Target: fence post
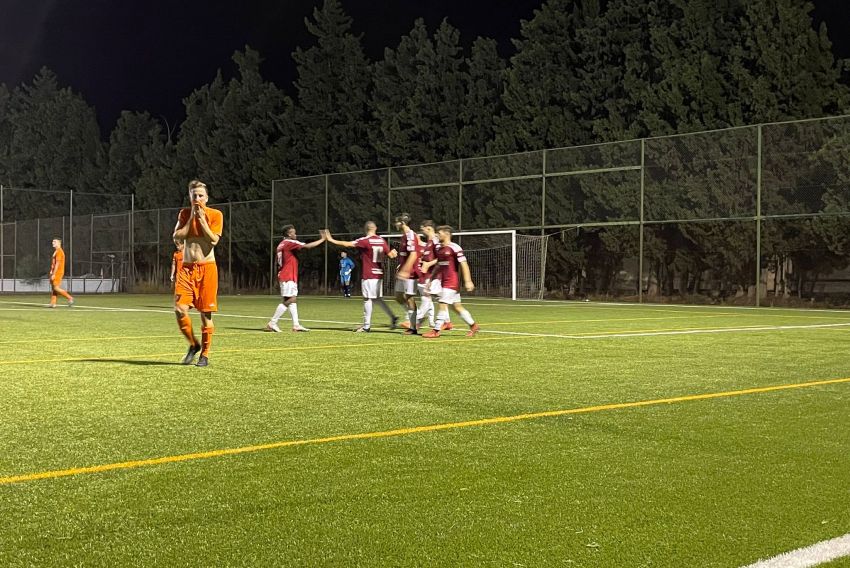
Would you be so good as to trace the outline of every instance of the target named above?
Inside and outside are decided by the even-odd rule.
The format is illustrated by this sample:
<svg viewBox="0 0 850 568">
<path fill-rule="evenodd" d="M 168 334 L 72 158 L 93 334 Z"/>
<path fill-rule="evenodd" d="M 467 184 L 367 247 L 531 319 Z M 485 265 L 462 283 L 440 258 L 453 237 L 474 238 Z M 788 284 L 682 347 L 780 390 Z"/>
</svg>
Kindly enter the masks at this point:
<svg viewBox="0 0 850 568">
<path fill-rule="evenodd" d="M 5 233 L 4 210 L 4 189 L 1 183 L 0 185 L 0 292 L 4 292 L 5 282 L 5 245 L 4 241 Z"/>
<path fill-rule="evenodd" d="M 458 231 L 462 231 L 462 218 L 463 196 L 463 159 L 459 159 L 458 162 L 459 165 L 458 176 Z"/>
<path fill-rule="evenodd" d="M 756 202 L 756 259 L 755 306 L 760 308 L 761 276 L 761 230 L 762 212 L 761 207 L 762 185 L 762 124 L 757 125 L 757 169 Z"/>
<path fill-rule="evenodd" d="M 36 241 L 37 265 L 41 266 L 40 265 L 40 249 L 41 245 L 40 224 L 40 217 L 36 219 Z"/>
<path fill-rule="evenodd" d="M 329 295 L 329 271 L 328 267 L 329 253 L 329 244 L 326 240 L 323 247 L 324 249 L 324 265 L 323 269 L 324 287 L 325 296 Z M 324 228 L 328 228 L 329 222 L 329 177 L 326 173 L 325 177 L 324 190 Z"/>
<path fill-rule="evenodd" d="M 392 220 L 392 195 L 391 172 L 391 167 L 387 167 L 387 231 L 391 233 L 393 229 Z"/>
<path fill-rule="evenodd" d="M 232 203 L 228 203 L 228 219 L 227 223 L 228 231 L 228 270 L 229 292 L 232 296 L 233 292 L 232 258 Z"/>
<path fill-rule="evenodd" d="M 156 255 L 154 277 L 158 283 L 160 278 L 162 277 L 162 273 L 160 264 L 161 250 L 161 209 L 157 207 L 156 238 Z"/>
<path fill-rule="evenodd" d="M 546 210 L 547 158 L 547 149 L 542 150 L 542 167 L 541 190 L 541 217 L 540 234 L 545 243 L 545 222 Z M 545 244 L 541 248 L 541 284 L 540 299 L 544 299 L 542 297 L 545 292 L 545 269 L 547 249 Z"/>
<path fill-rule="evenodd" d="M 13 292 L 16 292 L 17 272 L 17 219 L 13 223 L 13 234 L 14 244 L 13 242 L 14 250 L 14 256 L 13 279 Z"/>
<path fill-rule="evenodd" d="M 130 281 L 131 286 L 135 287 L 135 238 L 135 195 L 130 193 L 131 203 L 131 208 L 128 225 L 129 233 L 129 273 L 128 278 Z"/>
<path fill-rule="evenodd" d="M 275 256 L 274 233 L 274 216 L 275 194 L 275 183 L 273 179 L 272 184 L 271 195 L 270 218 L 269 264 L 270 268 L 269 273 L 269 293 L 274 294 L 275 274 L 274 266 Z"/>
<path fill-rule="evenodd" d="M 69 284 L 68 289 L 69 293 L 73 292 L 73 277 L 74 273 L 73 269 L 74 257 L 73 228 L 73 212 L 74 194 L 73 190 L 70 190 L 69 209 L 69 232 L 68 236 L 69 250 Z"/>
<path fill-rule="evenodd" d="M 641 139 L 640 177 L 639 228 L 639 263 L 638 286 L 638 295 L 639 303 L 643 303 L 643 285 L 644 263 L 644 232 L 645 212 L 644 210 L 645 204 L 645 145 L 646 139 Z"/>
<path fill-rule="evenodd" d="M 93 260 L 94 238 L 94 216 L 92 213 L 90 216 L 90 265 L 89 272 L 93 274 Z"/>
</svg>

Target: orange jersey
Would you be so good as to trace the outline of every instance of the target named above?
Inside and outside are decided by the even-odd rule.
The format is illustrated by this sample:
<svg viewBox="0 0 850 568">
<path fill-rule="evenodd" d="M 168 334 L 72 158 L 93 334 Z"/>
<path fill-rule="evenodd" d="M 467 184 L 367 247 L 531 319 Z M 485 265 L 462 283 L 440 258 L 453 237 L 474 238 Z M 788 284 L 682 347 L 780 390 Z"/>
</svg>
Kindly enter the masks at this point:
<svg viewBox="0 0 850 568">
<path fill-rule="evenodd" d="M 175 267 L 175 271 L 179 273 L 182 268 L 183 264 L 183 252 L 179 250 L 174 252 L 173 257 L 173 262 Z"/>
<path fill-rule="evenodd" d="M 204 207 L 203 210 L 208 226 L 213 233 L 220 236 L 223 229 L 223 215 L 221 211 L 212 208 Z M 197 219 L 194 218 L 188 232 L 187 238 L 196 238 L 203 237 L 206 235 L 201 228 Z M 188 222 L 191 212 L 191 208 L 184 208 L 180 210 L 178 217 L 178 228 L 182 228 Z"/>
<path fill-rule="evenodd" d="M 50 272 L 52 276 L 51 281 L 61 281 L 64 274 L 65 262 L 65 253 L 61 247 L 54 250 L 52 257 Z"/>
</svg>

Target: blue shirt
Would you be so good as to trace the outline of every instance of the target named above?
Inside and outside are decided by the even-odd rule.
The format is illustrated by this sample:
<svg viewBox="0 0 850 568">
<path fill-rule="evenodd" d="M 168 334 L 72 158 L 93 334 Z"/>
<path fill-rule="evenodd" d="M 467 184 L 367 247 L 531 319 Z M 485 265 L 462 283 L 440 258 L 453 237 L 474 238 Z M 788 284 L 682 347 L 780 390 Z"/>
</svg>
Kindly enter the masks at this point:
<svg viewBox="0 0 850 568">
<path fill-rule="evenodd" d="M 355 264 L 353 260 L 348 257 L 340 259 L 339 266 L 339 271 L 341 276 L 346 276 L 350 275 L 354 268 Z"/>
</svg>

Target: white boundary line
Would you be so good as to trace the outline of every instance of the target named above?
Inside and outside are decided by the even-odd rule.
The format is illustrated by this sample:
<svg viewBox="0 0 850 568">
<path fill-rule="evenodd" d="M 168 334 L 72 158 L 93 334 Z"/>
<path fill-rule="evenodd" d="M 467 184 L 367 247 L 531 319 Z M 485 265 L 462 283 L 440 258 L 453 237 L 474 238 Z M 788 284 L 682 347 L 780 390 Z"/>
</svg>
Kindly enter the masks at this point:
<svg viewBox="0 0 850 568">
<path fill-rule="evenodd" d="M 552 334 L 482 329 L 480 333 L 514 336 L 543 337 L 580 340 L 618 338 L 667 336 L 726 333 L 739 332 L 770 331 L 799 330 L 829 328 L 850 327 L 850 322 L 799 325 L 745 326 L 725 328 L 694 329 L 634 332 L 601 333 L 591 335 L 567 334 Z M 111 312 L 143 312 L 172 314 L 173 310 L 162 310 L 139 308 L 119 308 L 96 306 L 74 306 L 73 310 L 103 310 Z M 255 319 L 267 319 L 266 316 L 259 316 L 235 314 L 216 314 L 216 317 L 225 317 Z M 307 322 L 326 323 L 345 325 L 357 325 L 357 322 L 351 322 L 331 320 L 317 320 L 303 319 Z M 44 306 L 40 303 L 12 302 L 0 302 L 1 303 Z"/>
<path fill-rule="evenodd" d="M 641 337 L 665 336 L 670 335 L 713 334 L 719 333 L 763 331 L 775 331 L 842 327 L 850 327 L 850 322 L 826 324 L 792 325 L 764 326 L 755 326 L 690 330 L 676 330 L 645 332 L 638 332 L 602 333 L 590 335 L 548 334 L 502 331 L 482 329 L 481 333 L 560 338 L 571 339 L 595 339 Z"/>
<path fill-rule="evenodd" d="M 791 551 L 766 559 L 759 560 L 742 568 L 806 568 L 815 566 L 841 558 L 850 556 L 850 533 L 842 536 L 814 544 L 810 546 Z"/>
<path fill-rule="evenodd" d="M 100 310 L 117 313 L 128 312 L 158 313 L 167 314 L 173 314 L 174 310 L 166 310 L 143 308 L 124 308 L 97 306 L 82 306 L 75 304 L 69 311 L 94 310 Z M 0 302 L 0 304 L 16 304 L 34 306 L 40 306 L 40 308 L 0 308 L 0 310 L 13 311 L 42 311 L 47 308 L 45 303 L 17 302 Z M 261 319 L 268 320 L 269 316 L 260 316 L 237 314 L 214 313 L 216 318 L 223 317 L 254 319 Z M 330 320 L 319 320 L 303 319 L 303 321 L 318 323 L 329 323 L 345 325 L 358 325 L 358 323 Z"/>
</svg>

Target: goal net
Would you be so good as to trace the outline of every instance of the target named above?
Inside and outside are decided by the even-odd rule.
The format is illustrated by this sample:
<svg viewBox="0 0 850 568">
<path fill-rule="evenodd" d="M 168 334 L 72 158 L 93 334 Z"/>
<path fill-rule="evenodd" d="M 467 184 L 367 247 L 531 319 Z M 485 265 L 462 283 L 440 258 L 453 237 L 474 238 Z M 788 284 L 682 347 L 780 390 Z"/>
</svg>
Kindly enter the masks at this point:
<svg viewBox="0 0 850 568">
<path fill-rule="evenodd" d="M 548 237 L 518 234 L 515 230 L 456 232 L 451 239 L 463 248 L 471 271 L 476 296 L 516 299 L 542 299 L 544 289 L 546 249 Z M 384 295 L 394 294 L 395 279 L 389 276 L 395 274 L 397 263 L 395 259 L 389 259 L 384 284 Z M 393 248 L 397 248 L 400 241 L 400 234 L 384 235 Z"/>
</svg>

